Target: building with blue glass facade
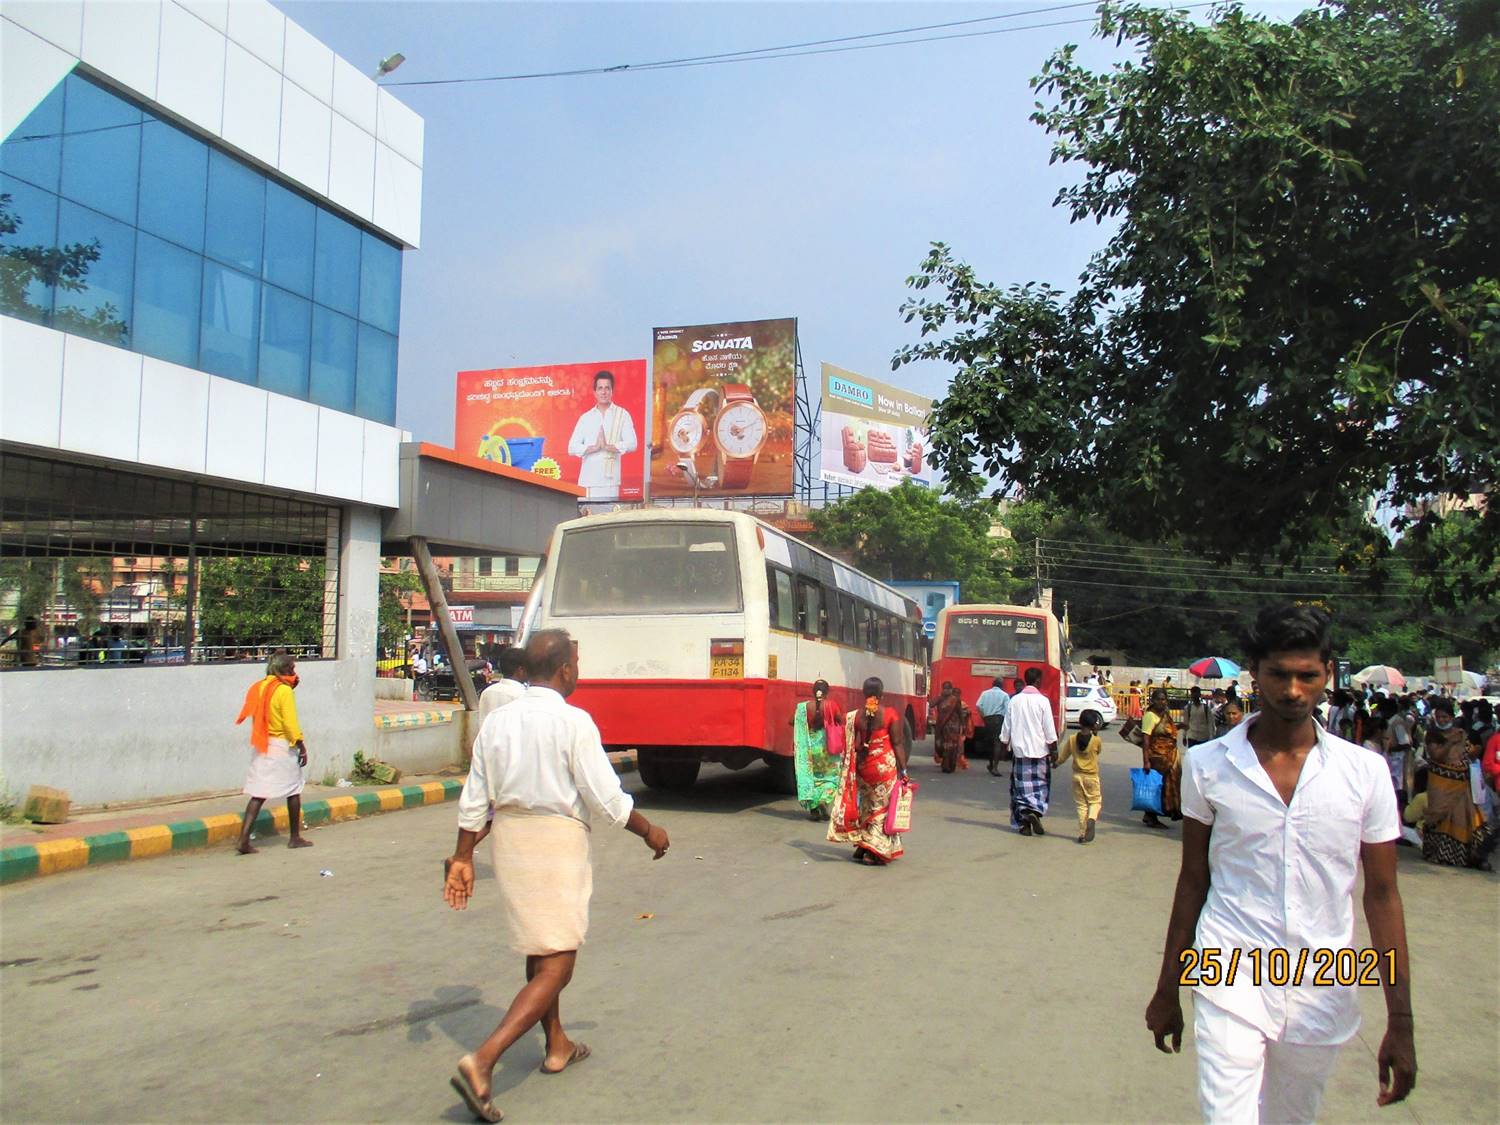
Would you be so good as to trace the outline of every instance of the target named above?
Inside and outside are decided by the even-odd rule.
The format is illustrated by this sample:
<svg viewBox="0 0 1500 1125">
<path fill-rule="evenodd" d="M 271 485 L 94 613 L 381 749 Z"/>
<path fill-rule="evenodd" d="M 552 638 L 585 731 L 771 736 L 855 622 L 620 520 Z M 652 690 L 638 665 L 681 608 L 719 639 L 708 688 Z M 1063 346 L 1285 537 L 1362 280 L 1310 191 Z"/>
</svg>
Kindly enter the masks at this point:
<svg viewBox="0 0 1500 1125">
<path fill-rule="evenodd" d="M 6 738 L 0 767 L 10 784 L 58 784 L 82 803 L 237 786 L 245 743 L 232 718 L 267 649 L 288 646 L 302 654 L 300 699 L 317 773 L 368 744 L 376 651 L 377 577 L 383 513 L 397 507 L 401 432 L 395 427 L 402 254 L 419 244 L 423 146 L 422 119 L 265 0 L 5 0 L 0 15 L 0 626 L 23 635 L 0 649 L 0 669 L 39 672 L 0 676 Z M 119 721 L 120 713 L 150 717 L 157 754 L 141 758 L 141 727 Z"/>
</svg>

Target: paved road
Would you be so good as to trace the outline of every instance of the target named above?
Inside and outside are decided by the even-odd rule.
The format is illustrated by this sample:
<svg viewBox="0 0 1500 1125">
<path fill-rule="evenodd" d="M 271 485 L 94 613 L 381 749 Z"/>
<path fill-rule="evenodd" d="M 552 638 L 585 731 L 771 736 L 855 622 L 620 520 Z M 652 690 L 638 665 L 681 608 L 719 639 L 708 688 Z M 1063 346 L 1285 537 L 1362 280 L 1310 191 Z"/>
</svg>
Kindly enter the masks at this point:
<svg viewBox="0 0 1500 1125">
<path fill-rule="evenodd" d="M 539 1076 L 540 1036 L 522 1042 L 497 1074 L 497 1100 L 512 1121 L 1193 1121 L 1193 1056 L 1158 1056 L 1142 1026 L 1175 873 L 1177 833 L 1155 835 L 1130 819 L 1125 769 L 1134 750 L 1112 740 L 1106 755 L 1104 821 L 1096 844 L 1077 847 L 1065 784 L 1041 840 L 1003 830 L 1004 784 L 978 769 L 948 777 L 919 761 L 917 823 L 906 859 L 885 871 L 853 866 L 789 800 L 762 792 L 760 771 L 708 770 L 692 794 L 641 801 L 672 832 L 674 850 L 658 864 L 626 833 L 599 833 L 592 932 L 563 1008 L 566 1025 L 595 1049 L 595 1057 L 562 1078 Z M 451 804 L 317 829 L 315 849 L 238 858 L 222 849 L 45 878 L 2 893 L 0 1117 L 8 1121 L 465 1121 L 446 1080 L 458 1055 L 490 1030 L 521 980 L 520 966 L 497 942 L 489 885 L 464 915 L 441 907 L 438 870 L 455 831 Z M 1500 878 L 1424 866 L 1407 853 L 1401 865 L 1415 967 L 1420 1087 L 1407 1105 L 1376 1113 L 1374 1055 L 1382 1006 L 1374 991 L 1364 997 L 1368 1030 L 1344 1051 L 1325 1106 L 1325 1121 L 1492 1121 L 1500 1101 L 1500 981 L 1493 970 L 1500 922 Z"/>
</svg>

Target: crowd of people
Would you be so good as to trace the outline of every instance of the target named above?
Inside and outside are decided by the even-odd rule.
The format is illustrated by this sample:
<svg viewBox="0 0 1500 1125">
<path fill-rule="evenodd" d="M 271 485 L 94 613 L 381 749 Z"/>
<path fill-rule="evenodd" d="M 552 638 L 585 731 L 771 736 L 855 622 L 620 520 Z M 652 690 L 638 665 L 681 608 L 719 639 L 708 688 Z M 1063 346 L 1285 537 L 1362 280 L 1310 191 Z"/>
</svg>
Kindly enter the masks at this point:
<svg viewBox="0 0 1500 1125">
<path fill-rule="evenodd" d="M 1500 727 L 1492 701 L 1483 698 L 1461 701 L 1428 690 L 1403 694 L 1353 688 L 1332 691 L 1324 713 L 1327 729 L 1385 758 L 1404 824 L 1403 843 L 1421 848 L 1424 859 L 1440 865 L 1492 869 L 1489 856 L 1500 843 Z"/>
</svg>

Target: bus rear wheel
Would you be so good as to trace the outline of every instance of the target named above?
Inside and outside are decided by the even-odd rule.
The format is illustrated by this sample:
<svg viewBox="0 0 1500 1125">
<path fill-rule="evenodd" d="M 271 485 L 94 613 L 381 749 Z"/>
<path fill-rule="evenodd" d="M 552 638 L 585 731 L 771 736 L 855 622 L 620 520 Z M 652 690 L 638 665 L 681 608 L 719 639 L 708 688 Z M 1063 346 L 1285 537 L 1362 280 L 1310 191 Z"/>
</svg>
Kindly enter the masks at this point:
<svg viewBox="0 0 1500 1125">
<path fill-rule="evenodd" d="M 655 750 L 641 749 L 638 753 L 638 769 L 642 780 L 650 789 L 674 791 L 689 789 L 696 783 L 702 761 L 694 756 L 667 755 Z"/>
</svg>

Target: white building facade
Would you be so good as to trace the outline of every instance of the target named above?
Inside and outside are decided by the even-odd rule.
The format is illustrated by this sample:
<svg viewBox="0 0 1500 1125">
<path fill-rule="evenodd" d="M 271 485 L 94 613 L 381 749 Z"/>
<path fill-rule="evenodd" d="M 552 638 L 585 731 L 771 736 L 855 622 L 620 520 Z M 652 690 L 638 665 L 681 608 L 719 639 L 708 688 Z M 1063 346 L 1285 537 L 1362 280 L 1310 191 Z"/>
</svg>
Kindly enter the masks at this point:
<svg viewBox="0 0 1500 1125">
<path fill-rule="evenodd" d="M 118 802 L 237 787 L 247 758 L 247 731 L 232 722 L 267 653 L 284 647 L 301 654 L 299 699 L 315 778 L 371 747 L 381 514 L 397 506 L 400 432 L 395 423 L 402 253 L 419 245 L 424 124 L 415 113 L 264 0 L 44 0 L 0 3 L 0 624 L 14 637 L 0 649 L 0 768 L 11 791 L 42 783 L 68 789 L 75 803 Z M 114 580 L 123 569 L 132 577 L 127 597 Z"/>
</svg>

